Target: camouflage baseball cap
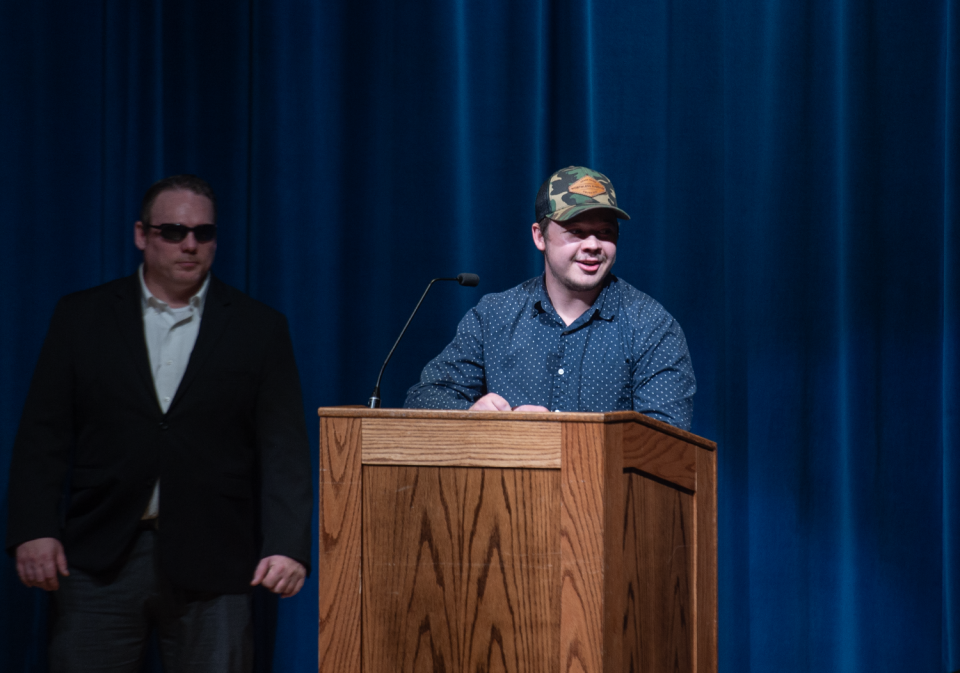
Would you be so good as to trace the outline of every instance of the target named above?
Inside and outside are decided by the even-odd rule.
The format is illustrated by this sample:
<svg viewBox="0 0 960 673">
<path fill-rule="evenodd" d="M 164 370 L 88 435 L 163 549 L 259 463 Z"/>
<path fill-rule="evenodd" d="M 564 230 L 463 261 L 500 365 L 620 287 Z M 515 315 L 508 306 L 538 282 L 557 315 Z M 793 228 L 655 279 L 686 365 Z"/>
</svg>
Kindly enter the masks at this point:
<svg viewBox="0 0 960 673">
<path fill-rule="evenodd" d="M 586 211 L 596 209 L 604 209 L 612 211 L 619 219 L 630 220 L 629 215 L 617 207 L 615 192 L 608 178 L 601 173 L 585 167 L 571 166 L 554 173 L 542 184 L 536 198 L 535 206 L 536 222 L 541 222 L 545 217 L 560 222 L 569 220 Z"/>
</svg>

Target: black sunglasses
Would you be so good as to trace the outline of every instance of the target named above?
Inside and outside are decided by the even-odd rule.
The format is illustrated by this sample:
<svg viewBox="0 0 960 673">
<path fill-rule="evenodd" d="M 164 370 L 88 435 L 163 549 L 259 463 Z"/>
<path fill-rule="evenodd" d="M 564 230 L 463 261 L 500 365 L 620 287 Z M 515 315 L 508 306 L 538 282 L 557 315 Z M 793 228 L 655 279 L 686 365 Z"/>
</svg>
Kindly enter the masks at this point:
<svg viewBox="0 0 960 673">
<path fill-rule="evenodd" d="M 216 237 L 217 229 L 215 224 L 203 224 L 191 227 L 177 223 L 165 223 L 158 225 L 145 224 L 146 227 L 159 230 L 159 235 L 165 240 L 171 242 L 182 242 L 190 232 L 193 232 L 195 238 L 198 243 L 203 243 L 213 241 Z"/>
</svg>

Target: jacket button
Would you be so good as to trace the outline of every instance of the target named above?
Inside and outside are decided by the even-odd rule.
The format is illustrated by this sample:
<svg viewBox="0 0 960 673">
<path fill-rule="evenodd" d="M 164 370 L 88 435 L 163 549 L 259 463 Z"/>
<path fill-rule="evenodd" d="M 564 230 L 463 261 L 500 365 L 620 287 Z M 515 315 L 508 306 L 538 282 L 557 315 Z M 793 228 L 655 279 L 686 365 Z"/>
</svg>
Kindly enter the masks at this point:
<svg viewBox="0 0 960 673">
<path fill-rule="evenodd" d="M 160 431 L 161 430 L 167 430 L 169 426 L 166 422 L 162 421 L 159 424 Z"/>
</svg>

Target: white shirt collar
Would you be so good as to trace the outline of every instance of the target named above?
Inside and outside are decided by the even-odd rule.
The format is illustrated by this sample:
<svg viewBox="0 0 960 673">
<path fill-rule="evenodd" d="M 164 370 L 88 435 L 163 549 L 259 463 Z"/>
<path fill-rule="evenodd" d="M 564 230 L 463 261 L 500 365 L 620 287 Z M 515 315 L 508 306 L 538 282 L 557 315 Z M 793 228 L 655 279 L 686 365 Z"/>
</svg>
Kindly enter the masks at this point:
<svg viewBox="0 0 960 673">
<path fill-rule="evenodd" d="M 148 288 L 145 282 L 143 270 L 145 266 L 141 263 L 138 269 L 138 274 L 141 290 L 142 306 L 146 309 L 149 305 L 160 311 L 167 310 L 176 310 L 169 306 L 169 304 L 155 297 Z M 188 306 L 194 309 L 198 312 L 202 312 L 203 307 L 210 280 L 210 273 L 208 272 L 206 277 L 198 292 L 191 297 L 189 301 Z"/>
</svg>

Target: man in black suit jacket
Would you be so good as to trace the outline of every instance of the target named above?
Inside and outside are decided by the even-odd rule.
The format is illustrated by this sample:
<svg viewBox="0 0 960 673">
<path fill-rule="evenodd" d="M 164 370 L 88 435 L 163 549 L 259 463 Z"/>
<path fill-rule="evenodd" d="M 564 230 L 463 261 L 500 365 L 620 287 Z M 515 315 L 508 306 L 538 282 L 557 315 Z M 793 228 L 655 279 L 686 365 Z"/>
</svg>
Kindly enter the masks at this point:
<svg viewBox="0 0 960 673">
<path fill-rule="evenodd" d="M 51 637 L 52 668 L 85 671 L 117 658 L 116 670 L 135 670 L 150 628 L 158 628 L 164 667 L 179 670 L 250 670 L 249 587 L 259 584 L 284 597 L 300 591 L 310 558 L 311 478 L 299 381 L 285 317 L 208 274 L 216 251 L 215 198 L 208 184 L 194 176 L 174 176 L 156 183 L 146 194 L 134 237 L 145 259 L 140 273 L 62 298 L 54 314 L 24 408 L 10 473 L 8 549 L 16 555 L 18 572 L 23 583 L 54 592 L 57 618 Z M 104 620 L 103 613 L 117 614 L 117 624 Z M 122 638 L 106 634 L 125 628 Z"/>
</svg>

